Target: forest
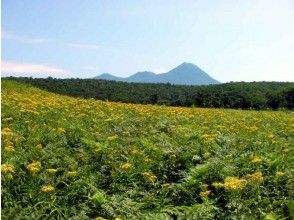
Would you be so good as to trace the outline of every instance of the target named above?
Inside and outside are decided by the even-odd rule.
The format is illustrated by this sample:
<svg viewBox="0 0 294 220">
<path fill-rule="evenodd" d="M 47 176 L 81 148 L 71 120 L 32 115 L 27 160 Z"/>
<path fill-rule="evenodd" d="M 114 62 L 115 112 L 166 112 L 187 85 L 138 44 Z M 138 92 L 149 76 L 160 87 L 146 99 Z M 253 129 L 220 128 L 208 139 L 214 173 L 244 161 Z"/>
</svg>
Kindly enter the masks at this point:
<svg viewBox="0 0 294 220">
<path fill-rule="evenodd" d="M 146 104 L 154 104 L 172 106 L 177 106 L 215 108 L 255 109 L 272 109 L 274 110 L 283 108 L 294 109 L 294 83 L 290 82 L 232 82 L 214 85 L 196 86 L 147 83 L 131 83 L 91 79 L 58 79 L 50 77 L 46 78 L 16 77 L 9 77 L 9 79 L 30 84 L 45 90 L 56 93 L 75 97 L 90 98 L 101 100 L 129 103 Z"/>
</svg>

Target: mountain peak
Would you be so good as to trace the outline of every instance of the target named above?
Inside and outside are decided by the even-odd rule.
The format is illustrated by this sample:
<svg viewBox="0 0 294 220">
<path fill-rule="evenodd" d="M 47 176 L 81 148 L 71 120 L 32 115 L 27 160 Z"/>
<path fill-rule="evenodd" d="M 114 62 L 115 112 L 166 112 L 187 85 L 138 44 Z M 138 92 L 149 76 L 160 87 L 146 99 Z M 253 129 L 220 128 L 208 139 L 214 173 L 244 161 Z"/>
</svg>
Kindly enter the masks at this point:
<svg viewBox="0 0 294 220">
<path fill-rule="evenodd" d="M 167 83 L 183 85 L 200 85 L 215 84 L 219 82 L 214 79 L 196 65 L 191 63 L 183 62 L 183 63 L 166 73 L 156 74 L 152 72 L 146 71 L 138 72 L 126 78 L 118 77 L 108 74 L 107 75 L 103 74 L 94 78 L 99 79 L 113 80 L 129 82 L 154 83 Z"/>
<path fill-rule="evenodd" d="M 183 63 L 178 66 L 197 66 L 195 64 L 186 62 L 183 62 Z"/>
<path fill-rule="evenodd" d="M 184 62 L 183 63 L 176 67 L 177 68 L 190 68 L 193 69 L 191 68 L 197 69 L 201 69 L 196 65 L 192 63 Z"/>
</svg>

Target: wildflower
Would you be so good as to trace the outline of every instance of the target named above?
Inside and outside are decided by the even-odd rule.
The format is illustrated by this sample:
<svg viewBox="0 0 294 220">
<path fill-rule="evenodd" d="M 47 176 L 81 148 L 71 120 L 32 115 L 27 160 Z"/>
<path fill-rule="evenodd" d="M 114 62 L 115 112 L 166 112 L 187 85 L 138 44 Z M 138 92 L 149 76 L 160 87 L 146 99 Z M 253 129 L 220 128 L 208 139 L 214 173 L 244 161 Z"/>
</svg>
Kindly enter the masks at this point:
<svg viewBox="0 0 294 220">
<path fill-rule="evenodd" d="M 152 160 L 148 158 L 144 159 L 145 164 L 146 163 L 148 163 L 152 162 Z"/>
<path fill-rule="evenodd" d="M 113 141 L 117 139 L 117 136 L 115 135 L 111 136 L 110 136 L 106 139 L 109 141 Z"/>
<path fill-rule="evenodd" d="M 43 187 L 42 185 L 41 191 L 45 193 L 51 193 L 55 191 L 55 188 L 53 186 L 49 185 L 44 185 Z"/>
<path fill-rule="evenodd" d="M 26 167 L 28 171 L 32 173 L 36 173 L 36 172 L 40 171 L 41 167 L 41 163 L 37 161 L 36 161 L 32 162 L 33 163 L 27 165 Z"/>
<path fill-rule="evenodd" d="M 200 192 L 200 196 L 203 197 L 208 197 L 210 195 L 211 191 L 209 190 L 204 191 Z"/>
<path fill-rule="evenodd" d="M 253 131 L 257 131 L 258 129 L 255 125 L 248 128 L 250 129 L 248 130 Z"/>
<path fill-rule="evenodd" d="M 131 154 L 136 155 L 140 155 L 140 151 L 137 149 L 135 149 L 131 151 Z"/>
<path fill-rule="evenodd" d="M 10 152 L 14 152 L 15 150 L 14 146 L 10 145 L 4 147 L 4 151 Z"/>
<path fill-rule="evenodd" d="M 206 151 L 203 155 L 203 157 L 207 159 L 208 158 L 210 157 L 211 153 L 207 152 Z"/>
<path fill-rule="evenodd" d="M 1 167 L 1 172 L 4 173 L 14 173 L 14 169 L 15 169 L 13 165 L 9 164 L 2 164 Z"/>
<path fill-rule="evenodd" d="M 224 182 L 223 187 L 227 190 L 235 190 L 244 188 L 246 184 L 246 180 L 237 178 L 238 177 L 227 177 Z"/>
<path fill-rule="evenodd" d="M 15 138 L 15 142 L 17 143 L 27 140 L 22 136 L 17 136 L 19 137 Z"/>
<path fill-rule="evenodd" d="M 134 166 L 130 163 L 125 163 L 121 165 L 120 168 L 124 170 L 128 170 L 132 168 Z"/>
<path fill-rule="evenodd" d="M 257 183 L 262 182 L 264 178 L 261 172 L 256 172 L 252 174 L 247 174 L 246 177 L 247 180 L 251 182 L 255 182 Z"/>
<path fill-rule="evenodd" d="M 1 121 L 10 121 L 14 119 L 11 117 L 7 117 L 9 118 L 5 118 Z"/>
<path fill-rule="evenodd" d="M 86 161 L 87 160 L 87 156 L 81 153 L 79 155 L 78 153 L 78 158 L 82 161 Z"/>
<path fill-rule="evenodd" d="M 285 175 L 285 173 L 280 171 L 277 171 L 276 173 L 276 177 L 281 177 Z"/>
<path fill-rule="evenodd" d="M 215 182 L 211 184 L 213 185 L 211 186 L 214 186 L 216 188 L 221 188 L 225 185 L 223 183 L 219 182 Z"/>
<path fill-rule="evenodd" d="M 10 136 L 12 133 L 11 129 L 7 128 L 3 128 L 1 133 L 2 133 L 3 136 Z"/>
<path fill-rule="evenodd" d="M 59 128 L 56 130 L 60 133 L 65 133 L 65 129 L 63 128 Z"/>
<path fill-rule="evenodd" d="M 173 159 L 176 159 L 176 155 L 174 153 L 169 156 Z"/>
<path fill-rule="evenodd" d="M 78 172 L 76 171 L 69 171 L 67 174 L 68 176 L 73 177 L 77 176 L 78 174 Z"/>
<path fill-rule="evenodd" d="M 148 181 L 154 183 L 157 179 L 157 177 L 153 174 L 150 172 L 144 172 L 140 174 L 145 177 Z"/>
<path fill-rule="evenodd" d="M 42 149 L 43 148 L 42 144 L 37 144 L 36 147 L 38 149 Z"/>
<path fill-rule="evenodd" d="M 130 132 L 129 131 L 125 131 L 122 133 L 126 136 L 130 136 Z"/>
<path fill-rule="evenodd" d="M 166 188 L 170 186 L 170 184 L 169 183 L 165 183 L 161 185 L 162 188 Z"/>
<path fill-rule="evenodd" d="M 46 170 L 49 174 L 55 174 L 57 171 L 57 169 L 51 168 L 50 168 Z"/>
<path fill-rule="evenodd" d="M 262 159 L 258 156 L 253 156 L 251 160 L 252 163 L 257 163 L 255 164 L 260 163 L 262 162 Z"/>
</svg>

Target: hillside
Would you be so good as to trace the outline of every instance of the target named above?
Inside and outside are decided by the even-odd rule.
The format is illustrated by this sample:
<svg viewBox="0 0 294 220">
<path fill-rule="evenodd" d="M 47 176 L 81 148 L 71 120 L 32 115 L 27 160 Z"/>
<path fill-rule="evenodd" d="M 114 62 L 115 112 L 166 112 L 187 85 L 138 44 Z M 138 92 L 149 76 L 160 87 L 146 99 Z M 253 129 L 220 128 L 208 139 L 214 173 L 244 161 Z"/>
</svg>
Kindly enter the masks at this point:
<svg viewBox="0 0 294 220">
<path fill-rule="evenodd" d="M 48 78 L 44 79 L 22 78 L 11 78 L 10 79 L 31 84 L 43 89 L 61 94 L 77 97 L 90 98 L 128 103 L 152 104 L 178 106 L 191 106 L 206 107 L 225 108 L 248 109 L 263 109 L 294 108 L 294 83 L 288 82 L 234 82 L 214 85 L 198 86 L 191 86 L 164 84 L 140 83 L 133 83 L 87 79 L 58 79 Z"/>
<path fill-rule="evenodd" d="M 275 111 L 250 111 L 215 109 L 171 107 L 117 103 L 63 96 L 38 89 L 30 85 L 2 79 L 2 195 L 2 219 L 44 219 L 44 215 L 49 219 L 201 219 L 290 219 L 294 212 L 293 189 L 294 115 L 285 112 Z"/>
<path fill-rule="evenodd" d="M 166 73 L 156 74 L 152 72 L 144 71 L 146 72 L 139 72 L 125 78 L 121 77 L 117 77 L 107 73 L 101 75 L 93 78 L 96 79 L 111 80 L 127 82 L 151 83 L 169 83 L 177 85 L 199 85 L 218 84 L 219 82 L 211 77 L 197 66 L 193 64 L 189 63 L 182 63 L 182 64 Z"/>
</svg>

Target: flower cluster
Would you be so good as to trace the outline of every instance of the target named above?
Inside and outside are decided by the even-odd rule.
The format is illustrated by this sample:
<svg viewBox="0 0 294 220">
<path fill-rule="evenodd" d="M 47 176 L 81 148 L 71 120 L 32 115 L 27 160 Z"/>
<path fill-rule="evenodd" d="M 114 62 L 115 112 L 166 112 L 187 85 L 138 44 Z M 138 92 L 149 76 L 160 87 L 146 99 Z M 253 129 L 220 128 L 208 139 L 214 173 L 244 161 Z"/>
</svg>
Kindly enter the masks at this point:
<svg viewBox="0 0 294 220">
<path fill-rule="evenodd" d="M 250 182 L 259 183 L 263 181 L 264 179 L 263 174 L 260 172 L 256 172 L 252 174 L 248 174 L 245 176 L 248 181 Z"/>
<path fill-rule="evenodd" d="M 239 178 L 235 177 L 228 177 L 224 180 L 223 187 L 227 190 L 235 190 L 242 189 L 244 188 L 246 184 L 246 180 L 244 179 Z"/>
<path fill-rule="evenodd" d="M 55 191 L 55 188 L 51 185 L 44 185 L 43 187 L 42 185 L 41 191 L 45 193 L 51 193 Z"/>
<path fill-rule="evenodd" d="M 251 162 L 255 164 L 263 162 L 262 161 L 262 159 L 258 156 L 254 156 L 251 158 Z"/>
<path fill-rule="evenodd" d="M 211 194 L 211 190 L 208 190 L 200 192 L 200 196 L 203 197 L 207 197 Z"/>
<path fill-rule="evenodd" d="M 27 170 L 32 173 L 36 173 L 40 171 L 41 167 L 41 162 L 37 161 L 35 161 L 31 163 L 26 166 Z"/>
<path fill-rule="evenodd" d="M 144 172 L 140 174 L 145 177 L 148 181 L 153 183 L 156 182 L 157 178 L 152 172 Z"/>
<path fill-rule="evenodd" d="M 124 170 L 128 170 L 132 168 L 134 166 L 130 163 L 125 163 L 121 165 L 120 168 Z"/>
<path fill-rule="evenodd" d="M 14 173 L 15 168 L 14 167 L 13 165 L 9 164 L 2 164 L 1 167 L 1 172 L 4 173 Z"/>
<path fill-rule="evenodd" d="M 78 176 L 78 172 L 76 171 L 70 171 L 66 174 L 70 177 L 74 177 Z"/>
<path fill-rule="evenodd" d="M 58 169 L 50 168 L 46 170 L 48 173 L 49 174 L 54 174 L 58 171 L 56 170 Z"/>
</svg>

